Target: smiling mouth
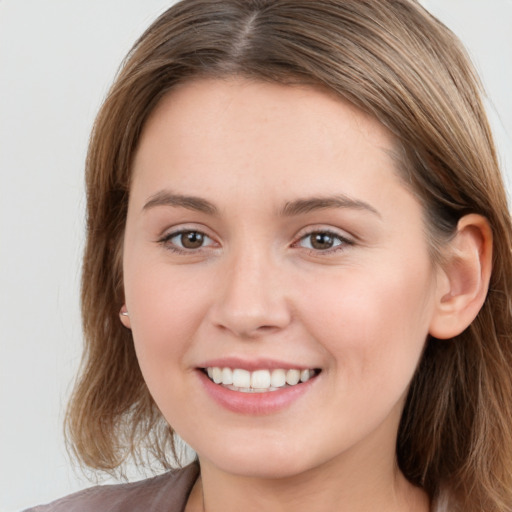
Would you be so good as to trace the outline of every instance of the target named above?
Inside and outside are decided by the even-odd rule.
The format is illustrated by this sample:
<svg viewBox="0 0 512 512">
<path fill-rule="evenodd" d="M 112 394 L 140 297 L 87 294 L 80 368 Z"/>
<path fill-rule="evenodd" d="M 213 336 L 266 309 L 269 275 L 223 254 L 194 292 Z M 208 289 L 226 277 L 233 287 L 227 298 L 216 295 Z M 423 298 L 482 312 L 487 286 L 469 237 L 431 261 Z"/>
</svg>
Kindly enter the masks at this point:
<svg viewBox="0 0 512 512">
<path fill-rule="evenodd" d="M 296 386 L 304 383 L 314 378 L 320 373 L 320 369 L 277 369 L 271 370 L 263 369 L 252 371 L 236 368 L 209 367 L 201 369 L 213 383 L 231 390 L 246 393 L 263 393 L 271 391 L 277 391 L 281 389 Z"/>
</svg>

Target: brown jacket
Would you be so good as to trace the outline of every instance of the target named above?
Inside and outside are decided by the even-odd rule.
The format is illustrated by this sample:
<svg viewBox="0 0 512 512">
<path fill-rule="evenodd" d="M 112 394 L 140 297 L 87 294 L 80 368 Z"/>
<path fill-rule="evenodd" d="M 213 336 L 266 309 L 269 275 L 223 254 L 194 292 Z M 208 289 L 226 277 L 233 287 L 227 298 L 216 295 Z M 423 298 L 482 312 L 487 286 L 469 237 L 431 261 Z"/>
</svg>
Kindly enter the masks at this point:
<svg viewBox="0 0 512 512">
<path fill-rule="evenodd" d="M 42 505 L 28 509 L 24 512 L 183 512 L 190 492 L 198 476 L 199 468 L 197 464 L 192 464 L 180 470 L 175 470 L 153 478 L 132 483 L 98 486 L 83 490 L 65 497 L 46 505 Z"/>
</svg>

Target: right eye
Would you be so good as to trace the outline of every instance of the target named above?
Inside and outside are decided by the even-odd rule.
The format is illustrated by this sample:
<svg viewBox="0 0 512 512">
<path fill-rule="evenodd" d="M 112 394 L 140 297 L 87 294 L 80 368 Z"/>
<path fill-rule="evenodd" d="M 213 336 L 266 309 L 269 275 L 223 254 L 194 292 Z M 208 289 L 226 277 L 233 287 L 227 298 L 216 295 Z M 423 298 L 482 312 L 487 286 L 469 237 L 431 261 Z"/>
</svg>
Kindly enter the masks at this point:
<svg viewBox="0 0 512 512">
<path fill-rule="evenodd" d="M 182 230 L 170 233 L 164 236 L 160 241 L 165 247 L 173 251 L 183 253 L 198 250 L 213 245 L 215 242 L 205 234 L 196 230 Z"/>
<path fill-rule="evenodd" d="M 337 247 L 340 247 L 348 242 L 340 236 L 327 231 L 315 231 L 317 232 L 310 233 L 305 236 L 299 241 L 298 245 L 306 248 L 321 251 L 327 251 Z"/>
</svg>

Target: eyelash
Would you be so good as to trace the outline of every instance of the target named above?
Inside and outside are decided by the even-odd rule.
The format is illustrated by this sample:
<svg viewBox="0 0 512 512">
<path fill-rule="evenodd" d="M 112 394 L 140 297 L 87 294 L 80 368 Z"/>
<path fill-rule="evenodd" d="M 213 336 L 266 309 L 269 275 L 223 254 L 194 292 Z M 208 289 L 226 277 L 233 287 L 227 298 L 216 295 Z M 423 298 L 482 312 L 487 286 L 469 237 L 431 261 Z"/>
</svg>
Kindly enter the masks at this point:
<svg viewBox="0 0 512 512">
<path fill-rule="evenodd" d="M 292 246 L 296 247 L 300 245 L 301 242 L 315 235 L 327 235 L 332 239 L 339 242 L 332 247 L 325 249 L 305 248 L 311 255 L 329 255 L 341 251 L 346 250 L 347 246 L 351 246 L 355 243 L 348 238 L 341 235 L 340 234 L 328 229 L 319 229 L 317 228 L 303 234 Z"/>
<path fill-rule="evenodd" d="M 200 230 L 190 229 L 181 229 L 167 234 L 157 241 L 159 244 L 163 245 L 166 249 L 178 254 L 188 255 L 198 252 L 215 243 L 212 238 Z M 292 247 L 300 247 L 301 242 L 314 235 L 326 235 L 339 242 L 332 247 L 325 249 L 316 249 L 312 247 L 302 247 L 309 253 L 313 255 L 327 255 L 344 250 L 349 246 L 355 245 L 353 241 L 331 230 L 325 229 L 315 229 L 301 235 L 297 241 L 292 244 Z M 180 247 L 171 241 L 175 238 L 186 234 L 192 234 L 199 235 L 205 239 L 209 240 L 213 243 L 195 248 L 190 248 Z"/>
<path fill-rule="evenodd" d="M 163 245 L 166 249 L 178 254 L 183 254 L 188 255 L 197 252 L 209 246 L 201 246 L 195 249 L 193 248 L 189 248 L 181 247 L 172 242 L 173 239 L 182 236 L 186 234 L 191 234 L 200 235 L 203 239 L 207 239 L 213 242 L 213 239 L 200 230 L 192 229 L 183 229 L 176 231 L 172 232 L 165 235 L 160 239 L 158 241 L 159 244 Z"/>
</svg>

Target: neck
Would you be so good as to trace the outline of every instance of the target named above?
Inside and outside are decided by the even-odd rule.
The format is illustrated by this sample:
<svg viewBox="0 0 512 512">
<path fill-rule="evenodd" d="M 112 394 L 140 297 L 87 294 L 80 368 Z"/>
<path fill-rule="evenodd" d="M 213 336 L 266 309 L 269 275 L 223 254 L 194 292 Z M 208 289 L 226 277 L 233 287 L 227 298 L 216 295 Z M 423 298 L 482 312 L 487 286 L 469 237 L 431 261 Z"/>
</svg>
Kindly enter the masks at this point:
<svg viewBox="0 0 512 512">
<path fill-rule="evenodd" d="M 388 417 L 379 427 L 355 443 L 347 443 L 346 449 L 333 448 L 335 455 L 331 457 L 322 444 L 311 438 L 310 444 L 288 454 L 279 452 L 278 460 L 264 460 L 255 452 L 253 461 L 238 459 L 217 457 L 224 467 L 200 454 L 201 478 L 195 490 L 196 506 L 187 507 L 187 512 L 261 512 L 304 512 L 313 510 L 317 512 L 423 512 L 429 512 L 429 499 L 425 493 L 408 482 L 398 468 L 395 449 L 400 410 L 397 404 L 397 413 Z"/>
<path fill-rule="evenodd" d="M 268 478 L 234 475 L 218 469 L 207 461 L 201 461 L 201 477 L 196 487 L 187 511 L 224 512 L 237 512 L 241 510 L 249 512 L 259 512 L 263 510 L 270 512 L 297 512 L 314 510 L 318 512 L 375 512 L 429 512 L 429 500 L 424 492 L 410 484 L 393 463 L 383 474 L 383 465 L 363 468 L 342 469 L 337 461 L 333 460 L 324 465 L 292 476 L 277 478 Z"/>
</svg>

